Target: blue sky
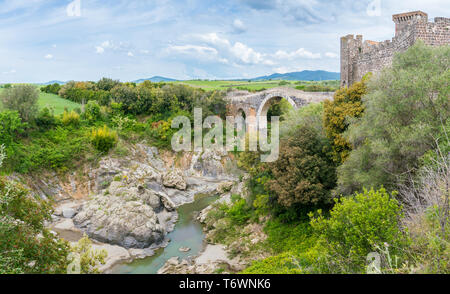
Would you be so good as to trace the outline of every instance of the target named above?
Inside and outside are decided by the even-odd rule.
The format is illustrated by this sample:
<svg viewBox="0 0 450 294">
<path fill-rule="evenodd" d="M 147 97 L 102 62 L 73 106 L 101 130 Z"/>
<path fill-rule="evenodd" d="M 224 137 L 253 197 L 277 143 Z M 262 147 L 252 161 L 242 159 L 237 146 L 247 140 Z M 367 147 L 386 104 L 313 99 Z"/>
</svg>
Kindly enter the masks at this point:
<svg viewBox="0 0 450 294">
<path fill-rule="evenodd" d="M 416 10 L 426 11 L 432 19 L 437 16 L 450 17 L 450 5 L 448 0 L 408 1 L 373 0 L 354 1 L 348 0 L 230 0 L 226 1 L 202 0 L 76 0 L 81 2 L 80 16 L 73 5 L 67 8 L 74 0 L 9 0 L 0 2 L 0 82 L 44 82 L 52 80 L 97 80 L 104 76 L 126 81 L 158 75 L 180 79 L 200 78 L 205 79 L 223 79 L 252 77 L 274 73 L 307 70 L 318 70 L 339 71 L 339 37 L 348 34 L 363 34 L 365 39 L 380 40 L 392 39 L 394 32 L 392 14 Z"/>
</svg>

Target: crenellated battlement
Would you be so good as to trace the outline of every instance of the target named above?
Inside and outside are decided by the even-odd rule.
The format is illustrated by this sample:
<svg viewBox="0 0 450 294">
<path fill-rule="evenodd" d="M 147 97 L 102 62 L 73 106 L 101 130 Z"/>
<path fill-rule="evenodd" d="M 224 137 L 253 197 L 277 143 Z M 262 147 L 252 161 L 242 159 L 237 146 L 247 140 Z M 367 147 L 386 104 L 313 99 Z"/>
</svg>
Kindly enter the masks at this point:
<svg viewBox="0 0 450 294">
<path fill-rule="evenodd" d="M 394 53 L 405 51 L 419 39 L 424 41 L 428 45 L 435 46 L 450 45 L 450 18 L 440 17 L 436 17 L 433 22 L 429 21 L 426 13 L 419 11 L 411 12 L 393 15 L 393 21 L 396 23 L 395 36 L 390 40 L 379 42 L 368 40 L 363 41 L 363 35 L 348 35 L 341 38 L 341 87 L 349 86 L 358 81 L 368 72 L 378 73 L 385 67 L 391 65 Z"/>
</svg>

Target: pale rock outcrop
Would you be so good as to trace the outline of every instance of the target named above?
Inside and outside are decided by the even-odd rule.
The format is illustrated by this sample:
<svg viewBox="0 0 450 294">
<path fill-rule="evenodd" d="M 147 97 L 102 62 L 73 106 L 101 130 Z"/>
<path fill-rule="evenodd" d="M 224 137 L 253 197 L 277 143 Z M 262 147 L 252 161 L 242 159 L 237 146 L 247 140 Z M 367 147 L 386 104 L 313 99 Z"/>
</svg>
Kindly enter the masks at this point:
<svg viewBox="0 0 450 294">
<path fill-rule="evenodd" d="M 191 165 L 191 171 L 201 176 L 205 177 L 216 178 L 222 176 L 225 172 L 224 167 L 222 163 L 222 157 L 227 155 L 223 153 L 216 151 L 206 150 L 201 153 L 195 153 L 192 158 Z"/>
<path fill-rule="evenodd" d="M 193 259 L 185 259 L 181 260 L 177 257 L 169 259 L 166 263 L 158 272 L 158 274 L 213 274 L 219 269 L 223 269 L 229 272 L 237 272 L 243 270 L 245 267 L 237 257 L 233 259 L 229 258 L 225 248 L 221 245 L 207 245 L 204 251 L 197 257 Z"/>
<path fill-rule="evenodd" d="M 234 184 L 235 183 L 230 181 L 228 182 L 224 182 L 218 185 L 217 191 L 221 194 L 225 194 L 224 193 L 230 192 Z"/>
<path fill-rule="evenodd" d="M 73 218 L 76 214 L 77 212 L 72 208 L 68 208 L 64 210 L 63 209 L 62 214 L 64 218 L 69 218 L 69 219 Z"/>
<path fill-rule="evenodd" d="M 142 187 L 129 187 L 122 183 L 113 181 L 106 193 L 95 196 L 92 200 L 88 201 L 74 219 L 74 223 L 92 238 L 98 241 L 121 246 L 127 248 L 145 248 L 151 245 L 162 241 L 171 222 L 171 216 L 168 220 L 167 212 L 159 197 L 152 192 Z M 158 218 L 158 214 L 164 215 Z"/>
<path fill-rule="evenodd" d="M 163 175 L 163 185 L 166 187 L 171 188 L 175 188 L 183 191 L 187 189 L 187 184 L 183 174 L 181 170 L 173 170 Z"/>
</svg>

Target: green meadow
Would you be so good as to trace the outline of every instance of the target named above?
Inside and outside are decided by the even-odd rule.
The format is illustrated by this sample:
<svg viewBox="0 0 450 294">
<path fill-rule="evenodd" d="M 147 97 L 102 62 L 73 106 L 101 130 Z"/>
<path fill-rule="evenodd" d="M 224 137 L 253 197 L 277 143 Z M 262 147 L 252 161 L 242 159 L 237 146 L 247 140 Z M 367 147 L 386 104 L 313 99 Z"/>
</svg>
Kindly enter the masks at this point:
<svg viewBox="0 0 450 294">
<path fill-rule="evenodd" d="M 201 88 L 208 91 L 211 90 L 225 90 L 232 89 L 254 91 L 260 91 L 277 87 L 283 87 L 298 88 L 302 89 L 305 87 L 314 85 L 324 87 L 324 86 L 331 87 L 331 90 L 336 90 L 339 86 L 339 81 L 289 81 L 283 80 L 249 81 L 245 80 L 235 81 L 213 80 L 190 80 L 186 81 L 182 81 L 170 82 L 171 83 L 187 85 L 192 87 Z"/>
<path fill-rule="evenodd" d="M 205 90 L 226 90 L 230 88 L 234 89 L 245 88 L 251 90 L 260 90 L 274 88 L 284 84 L 286 84 L 281 81 L 263 81 L 259 82 L 241 81 L 219 81 L 197 80 L 192 80 L 188 81 L 182 81 L 174 82 L 172 83 L 182 84 L 194 87 L 201 88 Z M 292 82 L 285 82 L 288 84 L 284 86 L 290 86 L 294 87 L 296 83 Z"/>
<path fill-rule="evenodd" d="M 50 109 L 53 109 L 54 114 L 57 115 L 62 114 L 66 108 L 69 111 L 76 109 L 81 107 L 81 105 L 77 103 L 64 99 L 56 95 L 41 92 L 39 97 L 38 104 L 40 109 L 42 109 L 46 107 Z M 0 100 L 0 111 L 3 110 L 3 106 Z M 0 92 L 5 90 L 4 89 L 0 89 Z"/>
</svg>

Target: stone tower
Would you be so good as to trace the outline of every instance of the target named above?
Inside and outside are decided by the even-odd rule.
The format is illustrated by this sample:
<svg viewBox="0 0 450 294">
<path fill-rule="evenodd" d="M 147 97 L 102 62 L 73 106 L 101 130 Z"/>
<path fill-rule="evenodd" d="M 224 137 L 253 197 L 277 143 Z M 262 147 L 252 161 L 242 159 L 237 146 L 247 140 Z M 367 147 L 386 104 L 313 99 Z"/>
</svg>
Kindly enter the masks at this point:
<svg viewBox="0 0 450 294">
<path fill-rule="evenodd" d="M 395 53 L 405 51 L 419 39 L 424 41 L 428 45 L 435 46 L 450 45 L 450 18 L 436 17 L 433 22 L 430 22 L 426 13 L 419 11 L 411 12 L 393 15 L 393 20 L 395 24 L 395 35 L 392 40 L 388 40 L 383 42 L 377 42 L 368 40 L 363 41 L 363 35 L 357 35 L 356 38 L 352 34 L 341 38 L 341 87 L 347 87 L 358 81 L 360 81 L 364 75 L 370 72 L 375 74 L 379 72 L 385 67 L 391 65 Z"/>
</svg>

